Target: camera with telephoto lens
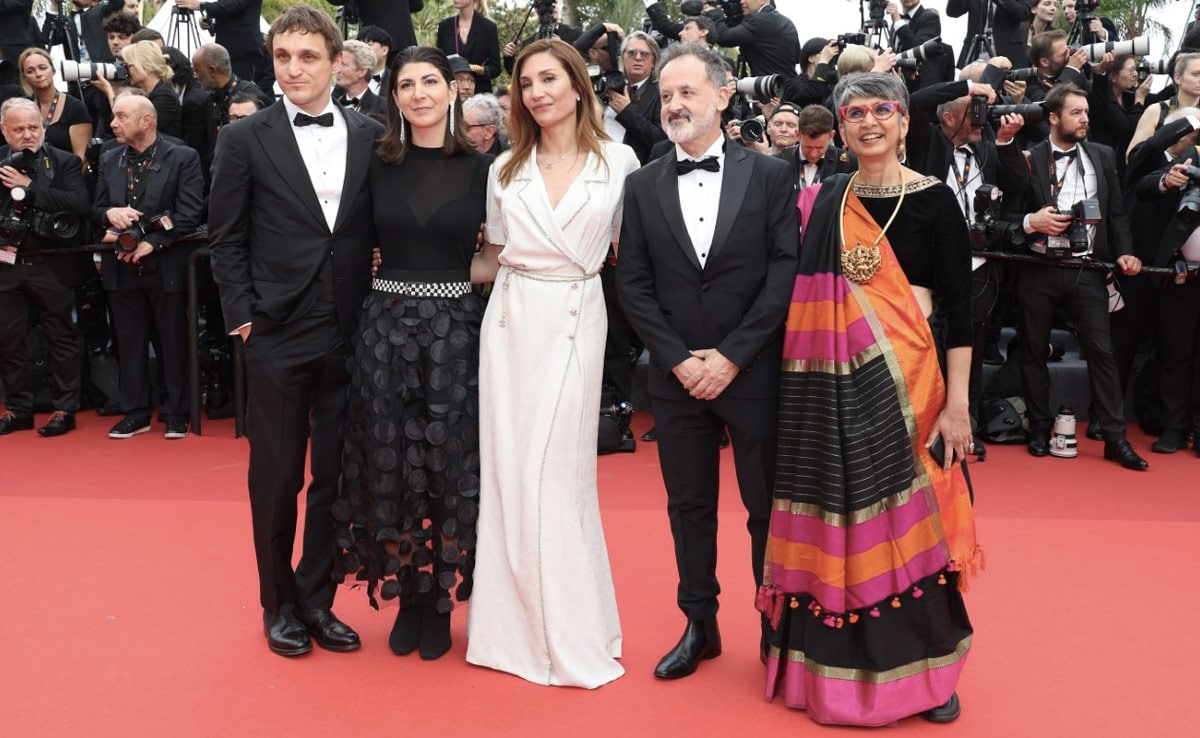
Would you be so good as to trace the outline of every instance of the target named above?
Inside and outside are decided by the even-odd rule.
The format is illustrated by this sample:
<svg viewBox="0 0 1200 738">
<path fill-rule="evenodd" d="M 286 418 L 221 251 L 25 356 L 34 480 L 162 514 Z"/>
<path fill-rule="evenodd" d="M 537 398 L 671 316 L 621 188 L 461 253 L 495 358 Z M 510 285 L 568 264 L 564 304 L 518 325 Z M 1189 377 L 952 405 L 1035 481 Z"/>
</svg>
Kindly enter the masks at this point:
<svg viewBox="0 0 1200 738">
<path fill-rule="evenodd" d="M 536 40 L 550 39 L 554 34 L 556 29 L 556 24 L 554 18 L 555 0 L 532 0 L 533 9 L 537 16 L 539 25 L 535 37 Z"/>
<path fill-rule="evenodd" d="M 769 102 L 772 98 L 780 96 L 782 89 L 780 75 L 775 74 L 756 77 L 746 77 L 736 81 L 736 89 L 737 93 L 745 95 L 761 103 Z"/>
<path fill-rule="evenodd" d="M 868 0 L 868 17 L 874 24 L 882 24 L 883 20 L 889 0 Z"/>
<path fill-rule="evenodd" d="M 895 64 L 896 68 L 914 68 L 922 62 L 928 59 L 942 55 L 944 48 L 939 37 L 934 37 L 919 45 L 905 50 L 897 55 Z"/>
<path fill-rule="evenodd" d="M 29 232 L 28 216 L 31 210 L 28 206 L 28 194 L 24 187 L 11 187 L 10 194 L 10 205 L 0 217 L 0 247 L 20 247 L 24 242 Z"/>
<path fill-rule="evenodd" d="M 981 184 L 976 191 L 973 203 L 974 220 L 969 224 L 972 250 L 976 252 L 1001 251 L 1006 246 L 1022 246 L 1026 240 L 1021 222 L 1007 221 L 1001 219 L 1001 199 L 1003 194 L 999 188 L 993 185 Z"/>
<path fill-rule="evenodd" d="M 1033 82 L 1038 79 L 1039 73 L 1037 67 L 1029 67 L 1025 68 L 1018 68 L 1009 70 L 1006 75 L 1006 80 L 1017 82 L 1021 81 L 1028 82 Z"/>
<path fill-rule="evenodd" d="M 100 78 L 112 81 L 129 81 L 129 76 L 127 65 L 122 60 L 114 63 L 100 63 L 94 62 L 86 63 L 67 60 L 60 62 L 60 69 L 64 82 L 86 82 Z"/>
<path fill-rule="evenodd" d="M 361 21 L 361 16 L 357 0 L 348 0 L 341 6 L 340 11 L 341 20 L 348 25 L 359 25 Z"/>
<path fill-rule="evenodd" d="M 988 120 L 995 126 L 999 126 L 1002 116 L 1013 114 L 1022 116 L 1025 124 L 1039 123 L 1046 119 L 1046 109 L 1044 101 L 1017 105 L 993 105 L 988 108 Z"/>
<path fill-rule="evenodd" d="M 1105 54 L 1111 52 L 1118 56 L 1126 55 L 1139 56 L 1147 56 L 1150 52 L 1149 38 L 1144 36 L 1122 41 L 1107 41 L 1090 44 L 1080 47 L 1071 47 L 1072 53 L 1079 48 L 1087 48 L 1088 62 L 1097 63 L 1102 61 Z"/>
<path fill-rule="evenodd" d="M 836 39 L 837 47 L 840 52 L 845 50 L 848 45 L 865 45 L 867 42 L 867 34 L 858 32 L 839 34 Z"/>
<path fill-rule="evenodd" d="M 1170 59 L 1150 60 L 1143 58 L 1137 60 L 1135 68 L 1137 73 L 1139 85 L 1152 75 L 1169 75 L 1173 74 L 1173 66 Z"/>
<path fill-rule="evenodd" d="M 620 69 L 603 70 L 597 65 L 588 65 L 587 68 L 593 91 L 597 97 L 603 104 L 607 104 L 610 98 L 610 92 L 624 93 L 628 81 Z"/>
<path fill-rule="evenodd" d="M 116 249 L 117 253 L 129 253 L 135 251 L 139 243 L 145 240 L 148 233 L 171 231 L 174 227 L 170 210 L 147 219 L 137 221 L 117 234 Z"/>
<path fill-rule="evenodd" d="M 1188 226 L 1195 226 L 1200 224 L 1200 185 L 1200 167 L 1190 165 L 1185 168 L 1183 173 L 1188 177 L 1189 181 L 1182 190 L 1182 195 L 1176 210 L 1176 217 L 1182 223 Z"/>
</svg>

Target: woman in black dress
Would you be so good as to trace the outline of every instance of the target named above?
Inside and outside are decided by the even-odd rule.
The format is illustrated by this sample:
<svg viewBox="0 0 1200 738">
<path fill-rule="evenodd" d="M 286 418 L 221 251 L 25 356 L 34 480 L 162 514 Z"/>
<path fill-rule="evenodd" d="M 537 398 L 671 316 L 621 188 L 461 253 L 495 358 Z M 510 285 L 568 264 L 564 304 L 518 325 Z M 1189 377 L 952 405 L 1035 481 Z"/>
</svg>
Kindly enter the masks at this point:
<svg viewBox="0 0 1200 738">
<path fill-rule="evenodd" d="M 499 77 L 501 60 L 497 25 L 487 17 L 486 0 L 452 0 L 458 14 L 439 21 L 436 38 L 436 46 L 448 55 L 458 54 L 469 63 L 475 76 L 475 94 L 492 92 L 492 79 Z"/>
<path fill-rule="evenodd" d="M 82 102 L 56 88 L 54 66 L 48 52 L 40 48 L 34 47 L 25 50 L 18 59 L 18 67 L 21 72 L 21 84 L 26 93 L 39 105 L 46 130 L 45 137 L 46 143 L 56 148 L 74 153 L 81 159 L 81 166 L 86 157 L 86 150 L 93 131 L 92 123 L 86 107 Z"/>
<path fill-rule="evenodd" d="M 465 134 L 454 78 L 445 53 L 430 47 L 409 47 L 396 58 L 388 85 L 388 126 L 368 175 L 382 261 L 360 315 L 360 335 L 351 371 L 351 404 L 346 442 L 342 498 L 334 507 L 343 552 L 338 573 L 367 581 L 370 600 L 399 598 L 400 609 L 388 643 L 398 656 L 419 649 L 423 659 L 436 659 L 450 648 L 450 613 L 454 598 L 463 601 L 471 594 L 479 484 L 478 415 L 479 331 L 484 305 L 470 290 L 472 264 L 486 208 L 487 176 L 492 157 L 475 152 Z"/>
</svg>

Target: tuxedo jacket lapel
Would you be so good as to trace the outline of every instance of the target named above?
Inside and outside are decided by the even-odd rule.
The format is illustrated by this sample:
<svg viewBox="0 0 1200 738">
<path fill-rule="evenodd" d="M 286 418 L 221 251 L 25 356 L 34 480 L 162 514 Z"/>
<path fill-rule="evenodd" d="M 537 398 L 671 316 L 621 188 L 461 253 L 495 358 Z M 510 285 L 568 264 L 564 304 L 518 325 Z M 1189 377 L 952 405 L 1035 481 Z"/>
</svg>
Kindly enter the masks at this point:
<svg viewBox="0 0 1200 738">
<path fill-rule="evenodd" d="M 740 146 L 727 144 L 720 199 L 712 243 L 707 263 L 711 263 L 718 254 L 729 237 L 734 223 L 742 206 L 749 185 L 754 166 L 750 154 Z"/>
<path fill-rule="evenodd" d="M 1032 181 L 1036 183 L 1041 202 L 1045 204 L 1053 204 L 1050 188 L 1050 177 L 1048 167 L 1050 152 L 1050 146 L 1048 142 L 1044 141 L 1032 148 L 1029 153 L 1031 166 L 1033 174 Z"/>
<path fill-rule="evenodd" d="M 370 151 L 374 142 L 372 129 L 364 125 L 358 116 L 350 115 L 346 110 L 341 110 L 347 126 L 347 159 L 345 175 L 338 211 L 333 230 L 335 234 L 344 224 L 347 215 L 352 209 L 357 194 L 364 185 L 370 158 Z"/>
<path fill-rule="evenodd" d="M 280 177 L 296 194 L 299 202 L 304 205 L 323 228 L 327 228 L 327 224 L 304 164 L 294 135 L 286 118 L 286 109 L 282 101 L 275 104 L 261 121 L 255 121 L 256 128 L 255 133 L 267 158 L 278 171 Z"/>
<path fill-rule="evenodd" d="M 661 157 L 651 165 L 658 168 L 655 177 L 655 183 L 659 204 L 668 223 L 669 231 L 689 262 L 698 270 L 702 268 L 687 230 L 681 207 L 678 185 L 678 177 L 675 171 L 676 157 L 673 152 L 668 156 Z"/>
</svg>

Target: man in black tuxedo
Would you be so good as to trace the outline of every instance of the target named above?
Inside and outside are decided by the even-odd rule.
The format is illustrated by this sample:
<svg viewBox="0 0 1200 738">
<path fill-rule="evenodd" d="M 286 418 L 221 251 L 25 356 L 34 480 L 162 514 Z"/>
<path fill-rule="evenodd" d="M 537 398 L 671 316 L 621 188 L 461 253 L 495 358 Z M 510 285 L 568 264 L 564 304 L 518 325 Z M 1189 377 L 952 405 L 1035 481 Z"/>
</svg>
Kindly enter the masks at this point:
<svg viewBox="0 0 1200 738">
<path fill-rule="evenodd" d="M 101 156 L 92 216 L 96 225 L 134 237 L 102 255 L 101 275 L 111 311 L 119 356 L 119 407 L 125 417 L 110 430 L 110 438 L 123 439 L 150 430 L 153 404 L 148 367 L 151 335 L 156 333 L 158 358 L 163 370 L 166 398 L 161 411 L 168 440 L 187 437 L 189 409 L 186 314 L 187 264 L 194 244 L 176 245 L 177 237 L 194 232 L 203 220 L 203 183 L 198 152 L 157 134 L 157 111 L 142 91 L 132 87 L 121 92 L 114 104 L 112 129 L 119 143 Z M 166 214 L 172 228 L 157 231 L 152 221 Z M 129 229 L 135 224 L 143 231 L 139 234 Z"/>
<path fill-rule="evenodd" d="M 723 47 L 738 47 L 741 55 L 749 67 L 751 76 L 779 74 L 787 78 L 796 77 L 795 67 L 800 57 L 800 44 L 796 27 L 788 17 L 779 12 L 766 0 L 740 0 L 744 15 L 740 24 L 730 26 L 721 8 L 706 3 L 704 7 L 706 16 L 712 20 L 717 29 L 716 42 Z"/>
<path fill-rule="evenodd" d="M 940 17 L 936 10 L 924 7 L 921 0 L 899 0 L 899 6 L 894 2 L 887 3 L 885 12 L 891 17 L 891 49 L 897 53 L 912 48 L 941 35 Z"/>
<path fill-rule="evenodd" d="M 372 92 L 369 87 L 369 80 L 376 63 L 375 53 L 367 43 L 355 40 L 344 42 L 344 47 L 335 64 L 335 86 L 333 92 L 333 101 L 384 123 L 386 115 L 386 104 L 383 97 Z"/>
<path fill-rule="evenodd" d="M 85 282 L 92 268 L 85 256 L 41 256 L 38 251 L 72 245 L 72 240 L 49 239 L 30 229 L 22 238 L 18 229 L 8 228 L 9 233 L 0 235 L 0 351 L 0 376 L 6 392 L 6 412 L 0 415 L 0 435 L 33 428 L 33 394 L 27 345 L 27 316 L 33 307 L 48 342 L 50 368 L 54 383 L 52 399 L 54 410 L 48 423 L 38 430 L 42 436 L 60 436 L 75 428 L 75 412 L 79 409 L 83 344 L 71 321 L 73 288 Z M 0 217 L 17 217 L 41 214 L 70 214 L 82 220 L 88 215 L 89 197 L 78 159 L 69 152 L 46 145 L 42 116 L 36 103 L 24 98 L 11 98 L 0 105 L 0 124 L 6 145 L 0 147 L 0 160 L 7 160 L 16 151 L 30 152 L 22 165 L 0 167 Z"/>
<path fill-rule="evenodd" d="M 663 125 L 676 147 L 627 178 L 617 286 L 629 319 L 651 353 L 649 383 L 679 577 L 677 600 L 688 621 L 682 640 L 659 662 L 654 675 L 669 679 L 691 675 L 700 660 L 721 654 L 721 642 L 716 618 L 719 587 L 715 574 L 720 435 L 728 427 L 741 496 L 748 513 L 752 567 L 756 582 L 761 582 L 775 464 L 776 406 L 784 324 L 797 265 L 798 227 L 789 167 L 783 162 L 729 143 L 720 130 L 720 111 L 728 105 L 725 69 L 718 54 L 694 43 L 670 46 L 659 69 Z"/>
<path fill-rule="evenodd" d="M 0 0 L 0 57 L 16 63 L 21 53 L 27 48 L 40 45 L 38 29 L 32 17 L 33 0 Z"/>
<path fill-rule="evenodd" d="M 262 0 L 216 0 L 212 3 L 199 0 L 176 0 L 176 7 L 200 12 L 212 23 L 215 43 L 219 44 L 229 52 L 233 71 L 242 79 L 258 81 L 267 68 L 267 56 L 263 45 L 260 27 L 260 18 L 262 11 Z"/>
<path fill-rule="evenodd" d="M 857 158 L 849 151 L 841 152 L 834 143 L 834 116 L 824 105 L 812 104 L 803 108 L 798 115 L 799 142 L 794 146 L 785 149 L 776 155 L 793 167 L 796 191 L 814 185 L 835 173 L 849 173 L 857 170 Z"/>
<path fill-rule="evenodd" d="M 978 49 L 973 53 L 972 42 L 984 29 L 984 13 L 986 9 L 992 9 L 992 32 L 995 56 L 1003 56 L 1022 66 L 1026 57 L 1029 24 L 1032 19 L 1032 8 L 1039 0 L 989 0 L 955 0 L 948 0 L 946 10 L 948 16 L 954 18 L 968 15 L 967 33 L 956 65 L 961 68 L 978 59 Z"/>
<path fill-rule="evenodd" d="M 1027 84 L 1024 99 L 1017 102 L 1034 103 L 1045 100 L 1050 90 L 1057 85 L 1064 83 L 1072 84 L 1088 93 L 1092 86 L 1083 71 L 1088 57 L 1086 48 L 1082 48 L 1072 51 L 1068 45 L 1066 35 L 1062 30 L 1055 29 L 1035 35 L 1028 51 L 1028 57 L 1038 71 L 1038 79 Z M 1049 126 L 1045 121 L 1025 125 L 1022 135 L 1028 145 L 1044 140 L 1049 135 Z"/>
<path fill-rule="evenodd" d="M 219 287 L 227 329 L 244 340 L 250 427 L 249 490 L 265 630 L 271 651 L 290 657 L 311 651 L 310 633 L 324 649 L 344 652 L 360 647 L 357 634 L 333 615 L 333 564 L 337 549 L 331 507 L 337 495 L 348 400 L 347 354 L 355 333 L 358 307 L 369 286 L 373 229 L 366 176 L 380 124 L 332 102 L 329 90 L 334 60 L 342 49 L 341 34 L 329 16 L 304 4 L 290 7 L 273 23 L 267 40 L 284 98 L 259 114 L 221 130 L 214 162 L 209 224 L 213 275 Z M 302 556 L 294 571 L 291 562 L 296 523 L 296 498 L 304 483 L 306 450 L 311 437 L 311 483 L 308 490 Z"/>
<path fill-rule="evenodd" d="M 1073 204 L 1090 198 L 1097 201 L 1103 218 L 1099 224 L 1086 226 L 1087 257 L 1102 261 L 1114 261 L 1125 275 L 1137 275 L 1142 263 L 1132 252 L 1132 240 L 1112 148 L 1086 141 L 1088 125 L 1088 100 L 1085 91 L 1071 84 L 1059 84 L 1045 96 L 1050 132 L 1048 140 L 1034 146 L 1028 152 L 1031 180 L 1027 192 L 1023 226 L 1035 254 L 1069 248 L 1067 238 Z M 1049 265 L 1023 268 L 1018 279 L 1017 294 L 1019 333 L 1024 347 L 1048 346 L 1056 307 L 1064 303 L 1075 323 L 1077 334 L 1086 355 L 1092 405 L 1105 442 L 1104 457 L 1132 470 L 1146 470 L 1149 464 L 1136 453 L 1125 437 L 1124 392 L 1120 384 L 1108 313 L 1108 297 L 1104 273 L 1088 269 L 1065 269 Z M 1049 379 L 1045 351 L 1023 350 L 1020 367 L 1030 429 L 1029 453 L 1034 456 L 1047 456 L 1053 414 L 1049 404 Z"/>
<path fill-rule="evenodd" d="M 369 25 L 381 27 L 390 35 L 393 42 L 392 50 L 395 54 L 408 47 L 418 45 L 411 16 L 424 8 L 424 0 L 330 0 L 331 4 L 338 6 L 357 5 L 361 25 Z"/>
</svg>

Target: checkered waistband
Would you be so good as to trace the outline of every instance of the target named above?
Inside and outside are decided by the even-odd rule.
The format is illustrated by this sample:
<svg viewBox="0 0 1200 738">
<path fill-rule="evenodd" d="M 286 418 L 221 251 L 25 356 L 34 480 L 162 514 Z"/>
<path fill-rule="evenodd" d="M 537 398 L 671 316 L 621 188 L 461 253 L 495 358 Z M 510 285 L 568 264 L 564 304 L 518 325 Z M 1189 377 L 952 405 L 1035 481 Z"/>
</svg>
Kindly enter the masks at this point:
<svg viewBox="0 0 1200 738">
<path fill-rule="evenodd" d="M 375 278 L 372 282 L 372 289 L 376 291 L 416 298 L 457 298 L 471 292 L 471 284 L 465 281 L 447 282 L 417 282 Z"/>
</svg>

